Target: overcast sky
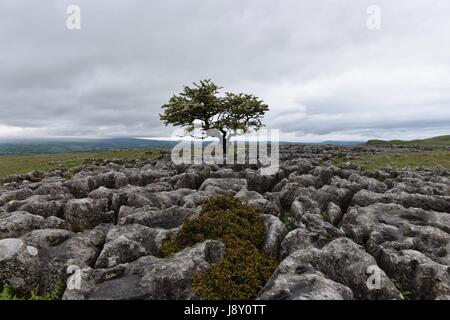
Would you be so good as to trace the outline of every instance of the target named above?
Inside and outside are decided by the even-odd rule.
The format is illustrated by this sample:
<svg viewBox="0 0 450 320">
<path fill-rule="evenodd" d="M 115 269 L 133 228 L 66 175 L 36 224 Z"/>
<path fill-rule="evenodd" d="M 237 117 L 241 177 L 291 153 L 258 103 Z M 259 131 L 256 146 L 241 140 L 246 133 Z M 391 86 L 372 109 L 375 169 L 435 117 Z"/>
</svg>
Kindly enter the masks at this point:
<svg viewBox="0 0 450 320">
<path fill-rule="evenodd" d="M 450 0 L 315 0 L 138 0 L 41 0 L 0 0 L 0 137 L 75 136 L 169 136 L 174 128 L 163 126 L 159 119 L 160 106 L 185 85 L 201 79 L 210 78 L 227 90 L 255 94 L 267 102 L 271 110 L 265 117 L 266 127 L 282 129 L 282 139 L 302 141 L 341 140 L 362 140 L 370 138 L 418 138 L 450 133 Z M 68 30 L 66 8 L 72 4 L 81 7 L 81 30 Z M 375 4 L 381 8 L 381 30 L 370 30 L 367 26 L 367 7 Z"/>
</svg>

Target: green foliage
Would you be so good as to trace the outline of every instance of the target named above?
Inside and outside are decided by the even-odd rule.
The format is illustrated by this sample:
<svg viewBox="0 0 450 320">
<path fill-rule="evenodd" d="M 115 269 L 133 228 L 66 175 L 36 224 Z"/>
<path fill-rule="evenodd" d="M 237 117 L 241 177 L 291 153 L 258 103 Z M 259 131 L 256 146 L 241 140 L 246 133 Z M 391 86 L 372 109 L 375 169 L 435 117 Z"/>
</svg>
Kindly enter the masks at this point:
<svg viewBox="0 0 450 320">
<path fill-rule="evenodd" d="M 170 239 L 172 240 L 166 240 L 162 243 L 161 250 L 161 255 L 164 257 L 169 257 L 181 250 L 179 244 L 178 246 L 177 241 Z"/>
<path fill-rule="evenodd" d="M 186 131 L 190 132 L 194 130 L 194 121 L 200 121 L 203 129 L 207 130 L 212 128 L 213 117 L 219 113 L 221 109 L 220 98 L 217 96 L 221 88 L 216 85 L 210 80 L 203 80 L 198 84 L 194 83 L 194 87 L 192 88 L 185 86 L 182 93 L 172 96 L 168 103 L 162 106 L 164 113 L 160 114 L 160 118 L 166 125 L 171 124 L 175 126 L 187 127 Z"/>
<path fill-rule="evenodd" d="M 181 127 L 185 127 L 187 134 L 192 135 L 197 126 L 203 130 L 202 136 L 197 138 L 204 138 L 208 134 L 207 130 L 214 129 L 219 131 L 222 137 L 222 142 L 225 142 L 233 135 L 246 132 L 251 129 L 257 130 L 263 126 L 261 119 L 269 108 L 264 102 L 253 95 L 249 94 L 242 94 L 226 93 L 223 97 L 219 96 L 220 87 L 215 84 L 210 80 L 202 80 L 199 84 L 194 83 L 192 88 L 185 86 L 182 92 L 177 95 L 173 95 L 170 99 L 168 103 L 162 106 L 163 112 L 160 116 L 165 125 L 172 125 Z"/>
<path fill-rule="evenodd" d="M 38 295 L 36 290 L 33 291 L 29 300 L 59 300 L 61 299 L 65 289 L 65 287 L 62 281 L 58 280 L 55 284 L 52 290 L 43 294 L 44 295 Z"/>
<path fill-rule="evenodd" d="M 275 259 L 268 257 L 261 253 L 259 249 L 264 241 L 265 229 L 261 221 L 259 211 L 231 196 L 227 195 L 211 199 L 203 205 L 203 209 L 199 217 L 186 221 L 175 239 L 164 242 L 162 251 L 167 257 L 198 242 L 210 239 L 221 240 L 225 245 L 224 260 L 197 274 L 193 279 L 193 289 L 196 294 L 203 299 L 253 299 L 274 271 L 277 265 Z"/>
<path fill-rule="evenodd" d="M 264 102 L 253 95 L 249 94 L 242 94 L 226 93 L 225 97 L 222 101 L 222 106 L 223 110 L 221 111 L 224 115 L 218 119 L 218 120 L 215 124 L 214 128 L 221 130 L 226 129 L 234 131 L 240 130 L 245 133 L 251 128 L 258 129 L 262 127 L 263 125 L 261 120 L 265 113 L 265 112 L 269 110 L 268 106 L 264 104 Z"/>
<path fill-rule="evenodd" d="M 191 246 L 196 243 L 204 241 L 208 239 L 221 240 L 229 236 L 234 236 L 242 240 L 247 240 L 257 247 L 260 247 L 264 239 L 265 233 L 264 227 L 260 220 L 260 215 L 258 211 L 252 207 L 239 201 L 239 200 L 231 196 L 221 196 L 207 201 L 203 206 L 202 214 L 197 218 L 186 221 L 177 236 L 175 240 L 168 241 L 163 244 L 162 251 L 164 255 L 170 255 L 184 248 Z"/>
<path fill-rule="evenodd" d="M 193 277 L 193 289 L 195 293 L 203 299 L 210 300 L 243 300 L 254 299 L 258 292 L 270 277 L 277 266 L 276 261 L 261 254 L 258 250 L 250 241 L 238 239 L 234 237 L 229 237 L 224 240 L 226 246 L 223 260 Z"/>
<path fill-rule="evenodd" d="M 80 224 L 71 224 L 71 231 L 75 233 L 79 233 L 84 231 L 83 225 L 82 227 Z"/>
<path fill-rule="evenodd" d="M 3 199 L 5 203 L 7 203 L 14 200 L 14 196 L 10 195 L 7 196 L 3 198 Z"/>
<path fill-rule="evenodd" d="M 7 284 L 6 283 L 3 287 L 2 291 L 0 293 L 0 300 L 18 300 L 18 298 L 13 294 L 11 286 Z"/>
<path fill-rule="evenodd" d="M 212 212 L 220 210 L 237 209 L 250 209 L 250 211 L 254 211 L 253 208 L 243 203 L 238 199 L 229 194 L 213 198 L 212 198 L 205 202 L 202 207 L 202 213 Z"/>
<path fill-rule="evenodd" d="M 413 298 L 414 294 L 412 291 L 406 290 L 400 282 L 400 281 L 394 278 L 390 278 L 391 281 L 397 289 L 401 294 L 405 300 L 409 300 Z"/>
<path fill-rule="evenodd" d="M 61 299 L 65 289 L 63 281 L 58 280 L 52 290 L 48 292 L 46 292 L 39 296 L 37 289 L 33 290 L 28 297 L 18 297 L 14 294 L 12 289 L 9 284 L 5 284 L 0 294 L 0 300 L 59 300 Z"/>
<path fill-rule="evenodd" d="M 290 210 L 283 209 L 280 216 L 280 220 L 285 224 L 286 228 L 290 231 L 295 229 L 296 228 L 297 228 L 291 217 L 291 213 Z"/>
</svg>

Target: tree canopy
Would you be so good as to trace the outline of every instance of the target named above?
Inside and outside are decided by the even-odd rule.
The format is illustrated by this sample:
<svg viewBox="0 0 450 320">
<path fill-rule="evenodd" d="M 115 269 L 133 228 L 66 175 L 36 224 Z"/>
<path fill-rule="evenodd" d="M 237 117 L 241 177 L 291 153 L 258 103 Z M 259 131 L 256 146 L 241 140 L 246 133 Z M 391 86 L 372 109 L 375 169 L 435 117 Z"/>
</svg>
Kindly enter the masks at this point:
<svg viewBox="0 0 450 320">
<path fill-rule="evenodd" d="M 168 103 L 162 106 L 163 112 L 159 117 L 167 125 L 171 124 L 175 126 L 184 127 L 187 135 L 190 135 L 196 138 L 205 138 L 208 134 L 209 130 L 214 129 L 220 132 L 222 140 L 224 155 L 226 152 L 226 146 L 231 136 L 247 133 L 252 130 L 257 130 L 263 127 L 262 119 L 265 113 L 269 108 L 264 102 L 254 95 L 241 93 L 237 94 L 227 92 L 223 95 L 219 95 L 222 88 L 210 80 L 203 80 L 198 83 L 194 83 L 192 87 L 185 86 L 182 92 L 171 97 Z M 201 129 L 202 133 L 200 137 L 194 135 L 194 132 L 197 127 Z"/>
</svg>

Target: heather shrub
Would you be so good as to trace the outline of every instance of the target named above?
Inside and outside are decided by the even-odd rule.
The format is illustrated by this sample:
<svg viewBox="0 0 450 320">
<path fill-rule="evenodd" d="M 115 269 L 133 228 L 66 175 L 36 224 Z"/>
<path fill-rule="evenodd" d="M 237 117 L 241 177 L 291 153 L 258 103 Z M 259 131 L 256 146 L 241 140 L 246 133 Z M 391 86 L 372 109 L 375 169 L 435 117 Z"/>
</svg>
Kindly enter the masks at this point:
<svg viewBox="0 0 450 320">
<path fill-rule="evenodd" d="M 213 198 L 206 202 L 199 217 L 186 221 L 175 239 L 164 242 L 162 248 L 163 255 L 170 256 L 185 248 L 208 239 L 221 240 L 225 245 L 224 259 L 195 276 L 193 280 L 193 289 L 196 294 L 203 299 L 250 299 L 255 298 L 258 292 L 272 274 L 277 265 L 275 260 L 262 254 L 259 250 L 264 240 L 265 234 L 265 228 L 261 221 L 259 211 L 229 195 Z"/>
</svg>

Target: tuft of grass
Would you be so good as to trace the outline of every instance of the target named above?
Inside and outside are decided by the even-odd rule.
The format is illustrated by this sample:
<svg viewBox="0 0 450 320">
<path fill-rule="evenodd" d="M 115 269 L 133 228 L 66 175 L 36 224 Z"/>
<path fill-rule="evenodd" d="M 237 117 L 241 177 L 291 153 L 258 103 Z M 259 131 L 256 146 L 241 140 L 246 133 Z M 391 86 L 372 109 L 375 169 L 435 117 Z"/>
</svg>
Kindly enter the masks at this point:
<svg viewBox="0 0 450 320">
<path fill-rule="evenodd" d="M 290 231 L 296 228 L 295 224 L 294 224 L 292 219 L 290 210 L 283 209 L 280 216 L 280 220 L 285 224 L 286 228 Z"/>
<path fill-rule="evenodd" d="M 408 290 L 404 289 L 402 283 L 401 285 L 400 281 L 395 278 L 390 278 L 391 281 L 397 289 L 401 294 L 405 300 L 410 300 L 413 298 L 414 294 L 413 292 Z"/>
<path fill-rule="evenodd" d="M 3 198 L 3 199 L 5 203 L 8 203 L 14 200 L 14 196 L 10 195 L 7 196 Z"/>
<path fill-rule="evenodd" d="M 10 285 L 6 284 L 3 287 L 2 291 L 0 293 L 0 301 L 3 300 L 18 300 L 20 299 L 16 297 L 12 291 L 12 289 Z"/>
<path fill-rule="evenodd" d="M 64 283 L 62 281 L 58 280 L 52 290 L 48 292 L 46 292 L 41 295 L 38 294 L 38 290 L 36 289 L 31 292 L 29 296 L 25 297 L 19 297 L 15 295 L 10 285 L 8 284 L 3 285 L 3 289 L 0 293 L 0 300 L 59 300 L 61 299 L 65 289 Z"/>
<path fill-rule="evenodd" d="M 76 233 L 80 233 L 84 231 L 85 229 L 84 227 L 79 224 L 71 224 L 71 226 L 70 227 L 72 232 Z"/>
</svg>

